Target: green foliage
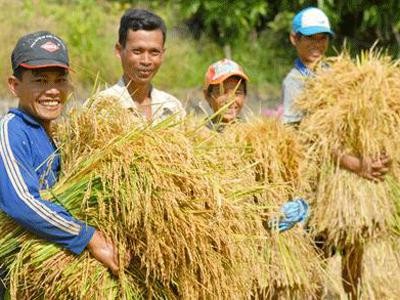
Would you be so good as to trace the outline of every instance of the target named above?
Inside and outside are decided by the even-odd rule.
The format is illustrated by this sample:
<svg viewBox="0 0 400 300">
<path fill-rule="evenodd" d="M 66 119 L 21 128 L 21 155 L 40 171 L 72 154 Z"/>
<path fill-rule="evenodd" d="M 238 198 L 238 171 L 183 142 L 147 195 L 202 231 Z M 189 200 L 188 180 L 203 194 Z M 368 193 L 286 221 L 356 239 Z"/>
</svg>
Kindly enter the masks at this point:
<svg viewBox="0 0 400 300">
<path fill-rule="evenodd" d="M 99 1 L 93 0 L 74 0 L 65 5 L 54 5 L 49 12 L 54 19 L 63 21 L 58 24 L 59 29 L 62 33 L 62 37 L 67 41 L 69 47 L 72 64 L 72 68 L 76 70 L 76 81 L 85 86 L 92 84 L 99 73 L 101 81 L 109 81 L 105 74 L 112 75 L 114 77 L 118 76 L 119 70 L 119 64 L 113 53 L 114 44 L 117 38 L 117 25 L 119 20 L 120 8 L 119 4 L 111 5 L 105 2 L 98 6 Z"/>
<path fill-rule="evenodd" d="M 376 41 L 379 41 L 378 46 L 388 48 L 394 56 L 399 56 L 400 36 L 400 2 L 396 0 L 390 0 L 383 3 L 376 1 L 357 0 L 355 1 L 337 1 L 329 0 L 322 3 L 321 8 L 325 10 L 333 21 L 334 27 L 338 37 L 341 42 L 344 38 L 348 39 L 355 49 L 355 51 L 368 48 Z"/>
<path fill-rule="evenodd" d="M 250 1 L 184 0 L 169 1 L 161 0 L 144 1 L 120 0 L 20 0 L 12 1 L 0 0 L 0 21 L 2 25 L 0 37 L 5 43 L 0 51 L 0 58 L 3 66 L 0 70 L 0 78 L 4 83 L 10 72 L 10 54 L 18 37 L 28 32 L 39 30 L 50 30 L 68 41 L 75 85 L 89 91 L 96 80 L 101 84 L 115 82 L 121 74 L 120 60 L 114 55 L 114 45 L 116 40 L 119 20 L 125 9 L 132 7 L 150 8 L 164 18 L 168 27 L 167 48 L 165 61 L 155 80 L 156 85 L 172 92 L 184 99 L 184 90 L 201 86 L 205 70 L 209 64 L 224 57 L 223 46 L 230 45 L 232 58 L 242 64 L 251 77 L 252 84 L 261 85 L 267 82 L 272 83 L 278 89 L 283 76 L 290 68 L 296 53 L 288 41 L 292 18 L 297 11 L 308 6 L 318 6 L 327 13 L 337 37 L 331 42 L 335 48 L 340 50 L 345 38 L 349 48 L 356 52 L 364 48 L 368 48 L 378 39 L 379 45 L 388 48 L 388 53 L 398 57 L 400 41 L 400 2 L 396 0 L 389 0 L 382 4 L 376 1 L 357 0 L 353 1 L 316 0 L 276 1 L 254 0 Z M 7 95 L 4 84 L 0 89 L 0 94 Z"/>
<path fill-rule="evenodd" d="M 227 1 L 216 1 L 218 0 L 208 1 L 204 0 L 190 1 L 180 0 L 179 3 L 184 16 L 192 22 L 198 22 L 199 29 L 212 38 L 217 43 L 222 46 L 236 41 L 245 39 L 259 23 L 260 17 L 266 13 L 268 8 L 267 2 L 262 0 L 252 0 L 250 6 L 248 2 L 239 0 Z"/>
</svg>

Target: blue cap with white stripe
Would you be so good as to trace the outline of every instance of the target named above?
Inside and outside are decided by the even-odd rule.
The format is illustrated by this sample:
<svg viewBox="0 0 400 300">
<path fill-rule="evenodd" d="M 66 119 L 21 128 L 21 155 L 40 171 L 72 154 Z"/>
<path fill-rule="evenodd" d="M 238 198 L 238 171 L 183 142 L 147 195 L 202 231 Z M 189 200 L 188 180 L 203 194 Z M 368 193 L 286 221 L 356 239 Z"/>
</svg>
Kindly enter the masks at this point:
<svg viewBox="0 0 400 300">
<path fill-rule="evenodd" d="M 312 35 L 320 33 L 327 33 L 331 35 L 334 34 L 330 27 L 330 23 L 328 18 L 323 11 L 317 8 L 313 7 L 308 8 L 304 9 L 297 13 L 293 20 L 292 29 L 294 33 L 299 33 L 303 35 Z"/>
</svg>

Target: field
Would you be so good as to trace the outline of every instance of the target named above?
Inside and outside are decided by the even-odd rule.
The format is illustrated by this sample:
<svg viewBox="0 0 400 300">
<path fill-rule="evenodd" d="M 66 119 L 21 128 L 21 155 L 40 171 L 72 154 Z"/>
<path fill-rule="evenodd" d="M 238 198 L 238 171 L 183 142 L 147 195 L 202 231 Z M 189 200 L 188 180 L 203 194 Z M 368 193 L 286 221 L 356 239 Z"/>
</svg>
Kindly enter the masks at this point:
<svg viewBox="0 0 400 300">
<path fill-rule="evenodd" d="M 71 75 L 74 91 L 68 106 L 80 104 L 96 91 L 114 83 L 121 76 L 121 68 L 113 50 L 116 38 L 119 18 L 122 13 L 129 5 L 124 1 L 83 0 L 79 1 L 12 1 L 0 0 L 0 15 L 7 13 L 8 18 L 2 16 L 0 23 L 2 27 L 0 35 L 5 44 L 0 51 L 0 60 L 4 62 L 0 72 L 0 117 L 10 108 L 17 105 L 16 100 L 10 96 L 6 84 L 10 71 L 9 56 L 18 36 L 32 30 L 48 29 L 64 38 L 69 46 L 73 71 Z M 172 9 L 173 5 L 164 7 L 151 5 L 151 1 L 139 1 L 137 6 L 154 8 L 166 21 L 169 28 L 166 47 L 168 56 L 154 81 L 155 86 L 176 96 L 183 102 L 187 112 L 207 110 L 207 104 L 203 101 L 202 86 L 204 73 L 208 65 L 224 56 L 224 49 L 208 37 L 195 39 L 185 26 L 184 20 L 180 19 L 179 12 Z M 250 78 L 248 93 L 247 111 L 255 117 L 265 116 L 268 109 L 277 107 L 280 103 L 280 83 L 285 74 L 291 67 L 294 54 L 288 43 L 278 49 L 274 43 L 271 32 L 267 30 L 246 44 L 232 46 L 232 58 L 243 65 Z M 337 254 L 328 264 L 333 278 L 325 283 L 324 294 L 326 299 L 340 299 L 344 297 L 340 282 L 340 258 Z M 175 184 L 176 193 L 184 192 L 181 185 L 172 180 L 170 175 L 187 172 L 186 180 L 192 185 L 191 178 L 199 175 L 196 168 L 188 164 L 180 169 L 181 160 L 176 159 L 176 163 L 164 169 L 166 178 Z M 375 275 L 385 274 L 385 262 L 378 263 L 385 260 L 386 251 L 384 255 L 368 256 L 364 267 L 370 271 L 364 271 L 367 277 L 385 282 L 387 278 L 381 278 Z M 202 162 L 218 164 L 214 161 L 206 161 L 215 154 L 221 155 L 219 162 L 225 162 L 225 156 L 218 152 L 203 153 L 208 140 L 197 143 L 192 156 L 201 154 Z M 213 187 L 210 195 L 224 188 L 212 170 L 207 174 Z M 149 159 L 160 159 L 163 148 L 156 142 L 157 146 Z M 138 177 L 151 181 L 142 174 L 156 174 L 149 163 L 149 170 L 146 170 L 131 182 L 139 182 Z M 230 191 L 215 198 L 241 195 L 241 191 Z M 211 185 L 198 179 L 191 192 L 196 191 L 198 182 L 209 188 Z M 224 165 L 232 176 L 235 163 Z M 181 138 L 182 146 L 179 150 L 191 148 L 185 144 L 187 136 Z M 174 143 L 170 141 L 171 151 L 165 151 L 166 157 L 176 149 Z M 390 274 L 397 276 L 397 260 L 393 258 L 394 271 Z M 389 290 L 387 298 L 393 300 L 391 292 L 396 291 L 395 284 Z M 243 170 L 254 167 L 254 164 L 247 166 Z M 377 270 L 377 274 L 367 273 L 374 271 L 376 266 Z M 147 150 L 146 143 L 142 143 L 143 149 Z M 29 276 L 29 271 L 19 276 Z M 167 283 L 175 280 L 172 276 Z M 199 198 L 204 197 L 199 190 Z M 324 218 L 328 222 L 334 223 L 328 218 Z M 28 260 L 32 258 L 28 255 L 24 258 Z M 117 125 L 110 130 L 119 129 Z M 93 139 L 93 146 L 98 141 Z M 247 148 L 240 153 L 247 153 Z M 232 157 L 237 157 L 233 150 Z M 107 278 L 114 284 L 114 279 Z M 119 149 L 121 154 L 127 152 Z M 334 119 L 331 128 L 335 127 Z M 88 136 L 94 133 L 87 131 Z M 181 198 L 187 200 L 186 195 Z M 187 153 L 181 156 L 186 158 Z M 108 272 L 103 270 L 103 274 Z"/>
<path fill-rule="evenodd" d="M 14 1 L 0 0 L 0 20 L 2 27 L 0 38 L 5 42 L 0 51 L 0 60 L 2 64 L 0 71 L 0 99 L 11 99 L 6 85 L 7 79 L 10 74 L 10 54 L 19 36 L 35 30 L 50 30 L 63 38 L 69 46 L 71 65 L 74 70 L 72 77 L 74 89 L 74 98 L 81 102 L 96 90 L 117 81 L 121 74 L 120 62 L 114 54 L 114 47 L 117 37 L 119 19 L 125 9 L 132 6 L 114 1 L 97 1 L 93 0 L 77 1 L 59 1 L 28 1 L 20 0 Z M 166 58 L 154 81 L 157 88 L 170 92 L 187 105 L 189 111 L 203 98 L 201 91 L 204 75 L 209 64 L 224 57 L 224 49 L 206 37 L 197 40 L 193 38 L 180 17 L 180 12 L 172 6 L 161 7 L 155 9 L 165 20 L 168 28 L 166 46 Z M 232 47 L 232 58 L 243 65 L 250 78 L 248 104 L 257 115 L 265 108 L 275 107 L 280 100 L 280 82 L 292 63 L 295 52 L 289 52 L 284 49 L 278 51 L 268 30 L 255 41 Z M 149 8 L 150 2 L 138 1 L 134 7 Z M 4 100 L 0 101 L 0 113 L 5 111 L 9 105 Z"/>
</svg>

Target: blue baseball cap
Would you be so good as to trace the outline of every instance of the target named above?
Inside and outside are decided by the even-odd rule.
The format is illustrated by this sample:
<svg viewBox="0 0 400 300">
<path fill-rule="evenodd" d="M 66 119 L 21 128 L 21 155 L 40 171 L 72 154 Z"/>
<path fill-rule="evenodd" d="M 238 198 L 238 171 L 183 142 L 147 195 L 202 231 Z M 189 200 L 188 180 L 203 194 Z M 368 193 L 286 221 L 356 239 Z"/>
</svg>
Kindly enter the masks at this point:
<svg viewBox="0 0 400 300">
<path fill-rule="evenodd" d="M 306 36 L 321 33 L 327 33 L 331 35 L 334 34 L 330 27 L 330 23 L 328 18 L 323 11 L 317 8 L 313 7 L 308 8 L 304 9 L 297 13 L 294 18 L 292 24 L 292 31 L 295 33 L 299 33 Z"/>
</svg>

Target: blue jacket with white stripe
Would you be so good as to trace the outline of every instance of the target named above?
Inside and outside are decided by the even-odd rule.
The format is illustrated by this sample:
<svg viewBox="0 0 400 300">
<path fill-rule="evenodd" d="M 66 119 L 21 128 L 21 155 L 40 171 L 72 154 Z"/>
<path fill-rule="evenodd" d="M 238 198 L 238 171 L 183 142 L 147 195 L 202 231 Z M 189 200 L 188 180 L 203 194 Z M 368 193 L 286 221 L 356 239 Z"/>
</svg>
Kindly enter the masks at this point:
<svg viewBox="0 0 400 300">
<path fill-rule="evenodd" d="M 33 118 L 19 109 L 12 109 L 0 121 L 0 209 L 29 231 L 47 240 L 58 244 L 76 254 L 80 254 L 85 248 L 94 234 L 95 229 L 78 220 L 74 219 L 64 208 L 57 204 L 41 199 L 40 190 L 52 187 L 57 180 L 60 167 L 60 159 L 55 145 L 42 126 Z"/>
</svg>

